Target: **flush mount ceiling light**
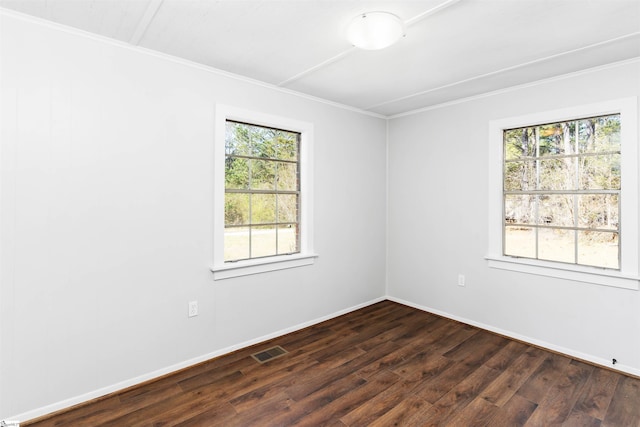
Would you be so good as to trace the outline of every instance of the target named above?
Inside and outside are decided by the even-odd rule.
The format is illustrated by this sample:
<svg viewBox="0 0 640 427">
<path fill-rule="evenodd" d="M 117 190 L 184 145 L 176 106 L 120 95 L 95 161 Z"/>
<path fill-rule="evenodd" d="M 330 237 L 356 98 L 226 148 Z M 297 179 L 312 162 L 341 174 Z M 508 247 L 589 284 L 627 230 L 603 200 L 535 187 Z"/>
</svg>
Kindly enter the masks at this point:
<svg viewBox="0 0 640 427">
<path fill-rule="evenodd" d="M 372 50 L 382 49 L 391 45 L 398 41 L 401 37 L 405 35 L 405 29 L 403 21 L 397 16 L 391 13 L 385 12 L 369 12 L 356 16 L 351 22 L 347 30 L 347 39 L 355 46 L 363 49 Z"/>
</svg>

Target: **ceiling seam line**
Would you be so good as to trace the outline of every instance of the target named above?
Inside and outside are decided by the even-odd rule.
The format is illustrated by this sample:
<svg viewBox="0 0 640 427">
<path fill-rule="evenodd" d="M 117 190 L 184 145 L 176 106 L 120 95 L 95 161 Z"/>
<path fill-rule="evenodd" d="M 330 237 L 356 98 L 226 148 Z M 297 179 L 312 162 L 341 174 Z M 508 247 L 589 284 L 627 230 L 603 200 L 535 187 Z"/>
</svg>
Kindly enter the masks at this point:
<svg viewBox="0 0 640 427">
<path fill-rule="evenodd" d="M 151 0 L 147 6 L 143 15 L 135 29 L 134 33 L 128 42 L 136 47 L 140 42 L 151 24 L 162 4 L 163 0 Z"/>
<path fill-rule="evenodd" d="M 562 80 L 573 77 L 630 64 L 640 63 L 640 55 L 639 56 L 623 60 L 579 70 L 526 83 L 515 85 L 500 89 L 461 98 L 457 98 L 453 100 L 418 108 L 401 113 L 391 114 L 386 116 L 387 120 L 392 120 L 403 117 L 409 116 L 450 106 L 511 92 L 518 90 L 537 86 L 548 83 Z"/>
<path fill-rule="evenodd" d="M 492 76 L 549 60 L 608 44 L 613 42 L 622 40 L 640 35 L 640 32 L 636 32 L 604 41 L 552 55 L 537 59 L 476 76 L 461 80 L 448 84 L 434 88 L 422 91 L 388 101 L 364 107 L 363 109 L 368 110 L 402 101 L 436 91 L 448 88 L 483 78 Z"/>
<path fill-rule="evenodd" d="M 336 62 L 346 56 L 353 51 L 357 47 L 353 46 L 352 47 L 335 56 L 316 65 L 293 76 L 277 84 L 277 86 L 284 86 L 305 76 L 312 73 L 317 70 L 332 63 Z"/>
<path fill-rule="evenodd" d="M 408 20 L 404 22 L 405 26 L 409 27 L 422 20 L 453 5 L 461 1 L 462 0 L 447 0 L 439 5 L 419 14 Z"/>
</svg>

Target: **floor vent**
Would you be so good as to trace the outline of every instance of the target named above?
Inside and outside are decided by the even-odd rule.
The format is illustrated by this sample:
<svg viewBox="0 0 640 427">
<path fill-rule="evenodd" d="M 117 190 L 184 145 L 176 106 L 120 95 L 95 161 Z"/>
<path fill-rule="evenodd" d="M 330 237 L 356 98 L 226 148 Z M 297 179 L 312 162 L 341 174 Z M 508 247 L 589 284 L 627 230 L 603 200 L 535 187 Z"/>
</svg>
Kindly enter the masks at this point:
<svg viewBox="0 0 640 427">
<path fill-rule="evenodd" d="M 257 353 L 251 355 L 254 359 L 260 363 L 263 363 L 274 359 L 284 355 L 288 353 L 287 351 L 280 346 L 276 346 Z"/>
</svg>

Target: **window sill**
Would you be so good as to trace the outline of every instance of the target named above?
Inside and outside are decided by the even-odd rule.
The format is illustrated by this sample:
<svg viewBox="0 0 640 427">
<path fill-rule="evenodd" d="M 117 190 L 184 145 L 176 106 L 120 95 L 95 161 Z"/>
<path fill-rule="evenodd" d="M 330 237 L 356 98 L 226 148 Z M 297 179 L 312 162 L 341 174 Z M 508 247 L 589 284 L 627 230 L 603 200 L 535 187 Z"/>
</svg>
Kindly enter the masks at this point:
<svg viewBox="0 0 640 427">
<path fill-rule="evenodd" d="M 620 272 L 602 269 L 578 266 L 565 265 L 537 260 L 491 255 L 487 255 L 485 258 L 488 262 L 489 267 L 494 268 L 525 273 L 595 284 L 633 290 L 639 290 L 639 285 L 640 277 L 625 275 Z"/>
<path fill-rule="evenodd" d="M 314 264 L 318 254 L 297 254 L 277 256 L 251 260 L 241 261 L 212 266 L 211 270 L 214 276 L 214 280 L 219 280 L 268 272 L 299 267 Z"/>
</svg>

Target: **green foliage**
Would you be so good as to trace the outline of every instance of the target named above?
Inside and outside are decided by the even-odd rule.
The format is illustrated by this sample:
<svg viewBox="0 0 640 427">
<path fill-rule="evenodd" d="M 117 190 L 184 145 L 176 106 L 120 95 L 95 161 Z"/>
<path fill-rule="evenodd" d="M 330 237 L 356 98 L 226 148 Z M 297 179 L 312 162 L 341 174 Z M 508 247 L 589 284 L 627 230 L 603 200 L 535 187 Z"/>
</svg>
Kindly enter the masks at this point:
<svg viewBox="0 0 640 427">
<path fill-rule="evenodd" d="M 225 225 L 242 225 L 247 224 L 247 220 L 249 216 L 249 194 L 228 193 L 225 196 Z"/>
<path fill-rule="evenodd" d="M 225 160 L 225 187 L 228 189 L 249 189 L 249 160 L 244 158 L 240 158 L 227 156 Z"/>
</svg>

